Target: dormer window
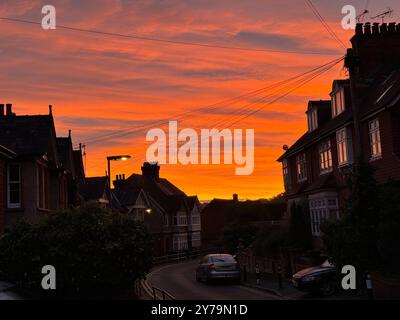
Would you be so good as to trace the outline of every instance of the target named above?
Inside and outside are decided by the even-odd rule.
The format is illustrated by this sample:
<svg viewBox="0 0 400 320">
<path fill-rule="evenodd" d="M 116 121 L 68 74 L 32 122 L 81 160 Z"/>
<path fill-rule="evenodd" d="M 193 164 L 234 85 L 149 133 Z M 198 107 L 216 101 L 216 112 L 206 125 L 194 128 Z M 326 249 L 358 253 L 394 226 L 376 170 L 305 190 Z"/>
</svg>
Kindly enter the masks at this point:
<svg viewBox="0 0 400 320">
<path fill-rule="evenodd" d="M 311 109 L 307 112 L 308 123 L 308 126 L 309 132 L 313 131 L 318 128 L 318 122 L 317 113 L 317 109 L 315 108 Z"/>
<path fill-rule="evenodd" d="M 340 114 L 345 110 L 345 101 L 344 88 L 341 88 L 336 91 L 336 92 L 332 94 L 332 117 L 335 117 Z"/>
</svg>

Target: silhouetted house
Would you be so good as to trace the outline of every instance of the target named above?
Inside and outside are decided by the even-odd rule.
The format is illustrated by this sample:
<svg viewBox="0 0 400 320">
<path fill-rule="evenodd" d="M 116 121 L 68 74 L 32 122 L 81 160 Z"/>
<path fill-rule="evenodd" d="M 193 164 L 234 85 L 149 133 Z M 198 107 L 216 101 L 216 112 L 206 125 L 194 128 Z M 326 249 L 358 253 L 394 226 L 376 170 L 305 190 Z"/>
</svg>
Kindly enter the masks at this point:
<svg viewBox="0 0 400 320">
<path fill-rule="evenodd" d="M 7 208 L 7 200 L 14 197 L 12 185 L 12 180 L 8 179 L 7 162 L 16 156 L 14 152 L 8 149 L 1 145 L 0 146 L 0 236 L 4 230 L 5 224 L 5 211 Z M 11 186 L 10 184 L 11 181 Z"/>
<path fill-rule="evenodd" d="M 291 146 L 278 160 L 282 162 L 285 191 L 288 213 L 294 203 L 301 207 L 309 218 L 316 248 L 322 245 L 320 238 L 321 234 L 320 225 L 324 220 L 340 218 L 345 204 L 350 195 L 348 179 L 352 166 L 357 158 L 357 149 L 362 160 L 375 168 L 375 177 L 378 183 L 386 183 L 389 179 L 400 180 L 400 24 L 372 24 L 358 24 L 355 36 L 351 39 L 352 47 L 348 52 L 345 63 L 350 70 L 350 79 L 333 81 L 329 101 L 310 101 L 307 109 L 308 131 Z M 354 123 L 355 117 L 361 125 L 357 136 Z M 357 101 L 358 108 L 353 108 L 353 101 Z"/>
<path fill-rule="evenodd" d="M 11 104 L 6 105 L 6 112 L 4 112 L 4 104 L 0 104 L 0 144 L 14 151 L 17 156 L 7 161 L 7 197 L 5 215 L 6 226 L 22 218 L 32 221 L 45 213 L 65 208 L 70 204 L 69 190 L 75 188 L 71 185 L 79 178 L 73 168 L 74 160 L 67 155 L 72 151 L 72 143 L 65 145 L 58 141 L 50 106 L 48 115 L 24 115 L 20 116 L 13 113 Z"/>
<path fill-rule="evenodd" d="M 202 244 L 207 247 L 218 246 L 223 245 L 224 241 L 223 237 L 224 229 L 230 225 L 241 225 L 250 224 L 255 225 L 276 224 L 282 217 L 284 210 L 284 204 L 282 201 L 266 200 L 262 199 L 258 200 L 253 200 L 239 201 L 237 194 L 234 194 L 232 199 L 214 199 L 205 206 L 201 212 Z"/>
<path fill-rule="evenodd" d="M 80 181 L 78 187 L 78 191 L 80 199 L 84 201 L 95 201 L 108 207 L 110 203 L 110 194 L 108 190 L 108 176 L 102 176 L 100 177 L 87 177 Z"/>
<path fill-rule="evenodd" d="M 166 179 L 159 176 L 160 167 L 156 164 L 144 163 L 142 167 L 142 174 L 133 174 L 129 177 L 125 179 L 123 175 L 117 176 L 117 180 L 113 182 L 115 187 L 114 192 L 120 203 L 122 208 L 136 220 L 144 221 L 153 236 L 154 244 L 154 255 L 157 256 L 169 253 L 188 250 L 201 245 L 200 226 L 198 215 L 198 202 L 197 198 L 189 197 L 182 191 Z M 191 218 L 192 213 L 194 218 L 192 222 Z"/>
</svg>

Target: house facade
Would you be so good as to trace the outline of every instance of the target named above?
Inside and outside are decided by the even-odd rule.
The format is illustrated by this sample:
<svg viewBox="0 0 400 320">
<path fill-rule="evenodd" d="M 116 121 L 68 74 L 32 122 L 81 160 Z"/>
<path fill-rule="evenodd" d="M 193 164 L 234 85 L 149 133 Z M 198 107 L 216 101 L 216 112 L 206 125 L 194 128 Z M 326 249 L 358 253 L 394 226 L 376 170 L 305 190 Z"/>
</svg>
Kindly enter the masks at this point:
<svg viewBox="0 0 400 320">
<path fill-rule="evenodd" d="M 70 156 L 74 152 L 72 148 L 71 135 L 67 138 L 57 138 L 51 106 L 47 115 L 17 115 L 13 112 L 11 104 L 0 104 L 0 144 L 15 153 L 15 157 L 6 160 L 4 175 L 6 191 L 4 197 L 5 206 L 4 213 L 4 221 L 5 227 L 21 219 L 25 219 L 29 221 L 34 221 L 43 214 L 61 209 L 67 208 L 73 202 L 73 198 L 76 194 L 74 184 L 85 173 L 80 170 L 75 170 L 75 164 L 78 155 Z"/>
<path fill-rule="evenodd" d="M 120 205 L 120 211 L 130 214 L 134 220 L 143 221 L 148 228 L 153 237 L 154 251 L 154 256 L 161 256 L 170 253 L 186 251 L 197 248 L 201 246 L 201 232 L 200 211 L 201 207 L 197 197 L 189 197 L 181 190 L 165 178 L 161 178 L 159 174 L 160 168 L 157 164 L 152 164 L 145 162 L 141 169 L 143 174 L 133 174 L 127 178 L 123 175 L 118 175 L 114 183 L 114 188 L 112 191 Z"/>
<path fill-rule="evenodd" d="M 400 24 L 357 24 L 356 32 L 351 40 L 352 48 L 348 50 L 344 65 L 349 69 L 349 79 L 334 80 L 329 100 L 309 101 L 306 113 L 308 131 L 291 146 L 285 152 L 278 160 L 282 163 L 283 176 L 288 215 L 294 203 L 302 208 L 309 220 L 315 247 L 322 247 L 320 227 L 323 221 L 331 219 L 340 219 L 344 207 L 351 192 L 348 182 L 356 160 L 370 164 L 373 169 L 376 181 L 381 184 L 391 180 L 400 180 L 400 29 Z"/>
</svg>

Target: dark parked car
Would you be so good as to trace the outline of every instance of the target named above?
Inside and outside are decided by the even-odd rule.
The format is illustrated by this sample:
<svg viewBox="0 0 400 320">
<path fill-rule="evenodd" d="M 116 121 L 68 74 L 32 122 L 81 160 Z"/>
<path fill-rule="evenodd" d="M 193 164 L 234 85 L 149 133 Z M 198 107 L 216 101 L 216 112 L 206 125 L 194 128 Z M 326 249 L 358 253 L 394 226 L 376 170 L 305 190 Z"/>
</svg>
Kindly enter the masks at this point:
<svg viewBox="0 0 400 320">
<path fill-rule="evenodd" d="M 336 267 L 327 259 L 324 263 L 318 266 L 307 268 L 300 271 L 293 275 L 292 279 L 292 283 L 294 287 L 301 291 L 321 294 L 324 296 L 328 296 L 334 294 L 339 287 L 340 280 L 340 276 L 338 272 Z"/>
<path fill-rule="evenodd" d="M 196 269 L 196 280 L 199 281 L 209 282 L 210 280 L 221 279 L 231 279 L 240 282 L 240 272 L 239 267 L 237 262 L 232 255 L 228 254 L 210 254 L 205 256 L 201 259 L 197 268 Z"/>
</svg>

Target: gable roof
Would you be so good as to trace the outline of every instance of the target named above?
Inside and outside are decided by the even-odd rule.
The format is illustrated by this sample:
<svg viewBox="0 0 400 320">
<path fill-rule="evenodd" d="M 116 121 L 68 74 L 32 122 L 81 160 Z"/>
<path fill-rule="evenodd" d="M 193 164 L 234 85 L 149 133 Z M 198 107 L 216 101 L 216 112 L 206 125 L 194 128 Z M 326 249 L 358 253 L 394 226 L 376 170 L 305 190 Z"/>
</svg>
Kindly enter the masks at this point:
<svg viewBox="0 0 400 320">
<path fill-rule="evenodd" d="M 50 138 L 55 137 L 54 123 L 52 115 L 35 115 L 17 116 L 0 116 L 0 143 L 8 148 L 13 150 L 18 156 L 35 155 L 42 155 L 46 154 L 51 146 Z"/>
<path fill-rule="evenodd" d="M 104 176 L 100 177 L 90 177 L 86 178 L 80 183 L 78 187 L 79 193 L 83 198 L 83 199 L 87 201 L 92 200 L 97 200 L 101 199 L 104 195 L 107 188 L 108 180 L 107 176 Z"/>
</svg>

